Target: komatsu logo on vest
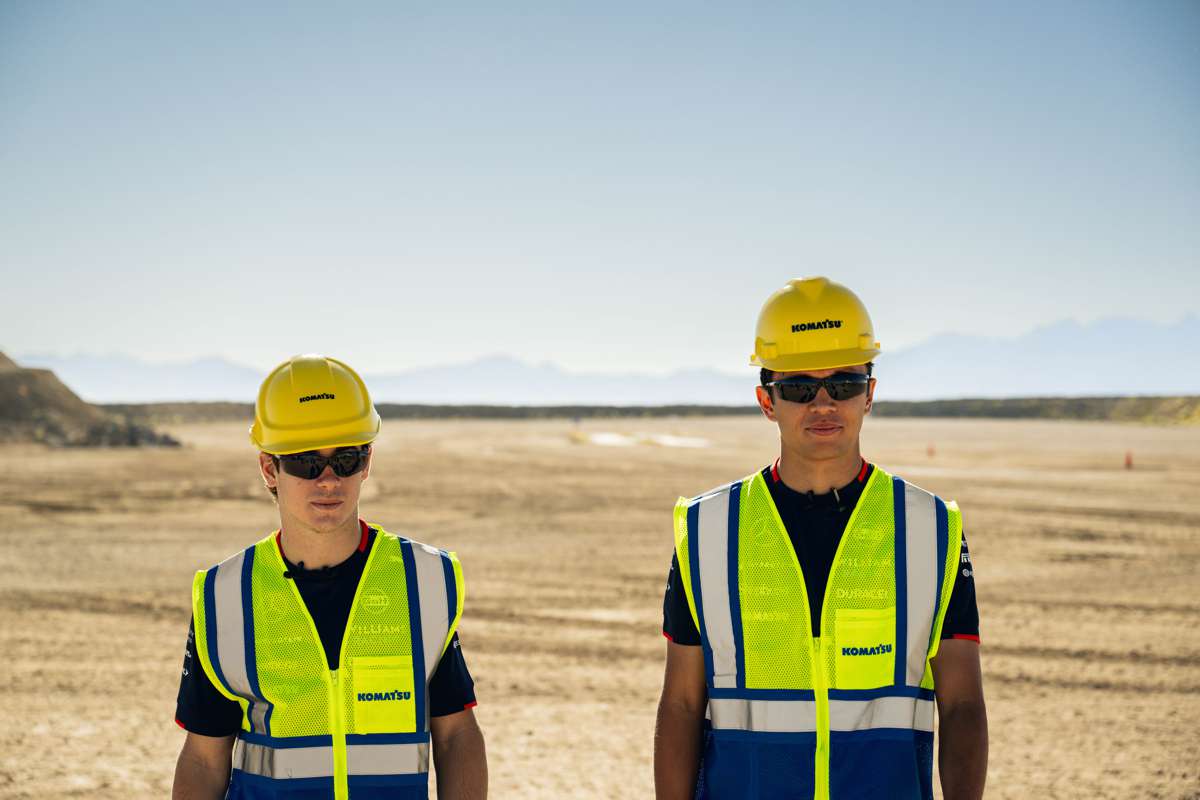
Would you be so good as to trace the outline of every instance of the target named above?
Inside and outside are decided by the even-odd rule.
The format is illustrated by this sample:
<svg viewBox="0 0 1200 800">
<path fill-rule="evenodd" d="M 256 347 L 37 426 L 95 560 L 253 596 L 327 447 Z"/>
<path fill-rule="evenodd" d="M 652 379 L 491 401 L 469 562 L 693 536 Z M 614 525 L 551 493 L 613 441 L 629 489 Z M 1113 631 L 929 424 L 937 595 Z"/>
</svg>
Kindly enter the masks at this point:
<svg viewBox="0 0 1200 800">
<path fill-rule="evenodd" d="M 836 328 L 840 328 L 843 324 L 843 320 L 836 320 L 827 319 L 820 321 L 815 321 L 796 323 L 791 326 L 791 332 L 796 333 L 812 330 Z"/>
<path fill-rule="evenodd" d="M 299 398 L 299 403 L 303 403 L 315 400 L 330 400 L 335 399 L 335 395 L 331 393 L 317 393 L 319 394 L 314 394 L 303 396 Z"/>
<path fill-rule="evenodd" d="M 411 691 L 394 690 L 387 692 L 357 692 L 357 700 L 361 702 L 379 701 L 407 700 L 411 699 Z"/>
<path fill-rule="evenodd" d="M 893 648 L 891 644 L 882 644 L 872 647 L 842 647 L 842 656 L 864 656 L 877 655 L 891 653 Z"/>
</svg>

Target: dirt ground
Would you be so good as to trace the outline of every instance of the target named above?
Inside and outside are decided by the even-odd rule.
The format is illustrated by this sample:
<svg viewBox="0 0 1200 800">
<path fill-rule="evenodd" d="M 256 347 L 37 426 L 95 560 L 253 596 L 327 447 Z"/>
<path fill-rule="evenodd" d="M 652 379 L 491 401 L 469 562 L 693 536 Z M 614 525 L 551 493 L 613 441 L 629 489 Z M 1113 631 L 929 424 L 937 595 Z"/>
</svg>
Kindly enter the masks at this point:
<svg viewBox="0 0 1200 800">
<path fill-rule="evenodd" d="M 670 511 L 676 495 L 691 495 L 754 470 L 775 456 L 774 429 L 757 419 L 723 419 L 567 422 L 387 422 L 363 501 L 363 516 L 392 530 L 460 553 L 469 587 L 461 638 L 480 701 L 477 713 L 487 737 L 493 798 L 651 798 L 651 741 L 666 640 L 660 634 L 662 590 L 671 553 Z M 866 457 L 961 505 L 977 575 L 991 739 L 989 798 L 1200 798 L 1200 428 L 1160 428 L 1117 424 L 874 419 L 864 432 Z M 190 576 L 274 528 L 274 508 L 258 481 L 244 425 L 214 424 L 172 429 L 188 446 L 178 451 L 54 451 L 32 446 L 0 446 L 0 796 L 8 798 L 146 798 L 167 796 L 182 733 L 172 719 L 186 633 Z M 581 443 L 580 431 L 706 437 L 706 449 Z M 1126 450 L 1133 452 L 1134 470 L 1123 468 Z"/>
</svg>

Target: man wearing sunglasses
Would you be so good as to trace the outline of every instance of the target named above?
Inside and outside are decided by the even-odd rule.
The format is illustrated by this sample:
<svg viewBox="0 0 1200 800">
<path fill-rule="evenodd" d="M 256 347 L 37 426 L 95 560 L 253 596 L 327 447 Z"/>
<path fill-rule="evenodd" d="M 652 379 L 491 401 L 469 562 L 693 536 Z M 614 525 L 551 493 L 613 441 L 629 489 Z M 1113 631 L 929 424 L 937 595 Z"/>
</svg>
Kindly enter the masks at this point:
<svg viewBox="0 0 1200 800">
<path fill-rule="evenodd" d="M 779 428 L 780 455 L 770 467 L 675 505 L 675 550 L 664 603 L 664 635 L 670 640 L 655 745 L 656 790 L 659 800 L 767 798 L 933 798 L 934 708 L 939 716 L 939 767 L 944 798 L 981 798 L 986 774 L 987 732 L 978 649 L 978 620 L 973 575 L 957 507 L 863 459 L 858 436 L 874 396 L 873 358 L 880 352 L 866 308 L 852 291 L 823 277 L 793 281 L 769 298 L 759 316 L 753 363 L 761 368 L 757 399 L 764 416 Z"/>
<path fill-rule="evenodd" d="M 188 733 L 176 766 L 174 798 L 273 798 L 301 800 L 320 798 L 427 798 L 430 750 L 437 767 L 438 798 L 486 798 L 487 772 L 483 737 L 474 717 L 475 695 L 456 632 L 466 590 L 456 555 L 397 536 L 358 518 L 361 485 L 368 477 L 380 420 L 361 378 L 344 362 L 310 354 L 285 361 L 266 378 L 258 395 L 251 433 L 262 478 L 279 506 L 280 528 L 255 544 L 195 576 L 193 588 L 193 616 L 177 704 L 177 721 Z"/>
</svg>

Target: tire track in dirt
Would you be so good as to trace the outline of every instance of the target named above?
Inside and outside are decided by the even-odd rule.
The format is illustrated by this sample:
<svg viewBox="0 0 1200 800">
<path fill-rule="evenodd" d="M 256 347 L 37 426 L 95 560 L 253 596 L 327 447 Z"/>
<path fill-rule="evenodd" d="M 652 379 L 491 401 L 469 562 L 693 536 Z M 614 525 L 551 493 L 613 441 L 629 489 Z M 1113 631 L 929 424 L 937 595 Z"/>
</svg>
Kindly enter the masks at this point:
<svg viewBox="0 0 1200 800">
<path fill-rule="evenodd" d="M 0 595 L 0 608 L 21 612 L 36 611 L 60 611 L 107 615 L 142 617 L 157 620 L 176 620 L 188 613 L 188 609 L 182 606 L 124 597 L 112 597 L 107 595 L 72 591 L 46 592 L 37 592 L 17 590 L 1 590 Z"/>
<path fill-rule="evenodd" d="M 1000 512 L 1009 515 L 1027 515 L 1031 519 L 1036 519 L 1040 516 L 1049 514 L 1070 517 L 1090 517 L 1122 521 L 1137 524 L 1154 522 L 1194 529 L 1200 527 L 1200 515 L 1193 512 L 1139 507 L 1125 508 L 1028 504 L 1015 504 L 1003 502 L 990 502 L 986 500 L 977 500 L 972 503 L 972 509 Z"/>
<path fill-rule="evenodd" d="M 1193 696 L 1200 693 L 1200 685 L 1192 684 L 1169 685 L 1130 681 L 1116 681 L 1096 679 L 1072 679 L 1022 673 L 1012 674 L 1001 672 L 987 671 L 984 678 L 986 684 L 996 683 L 1013 686 L 1077 690 L 1091 692 L 1117 692 L 1135 694 L 1176 694 L 1186 696 Z"/>
<path fill-rule="evenodd" d="M 989 654 L 1022 658 L 1082 660 L 1092 662 L 1192 667 L 1200 667 L 1200 652 L 1177 655 L 1153 653 L 1138 651 L 1112 651 L 1034 646 L 1014 646 L 989 643 L 987 649 Z"/>
<path fill-rule="evenodd" d="M 1021 606 L 1031 606 L 1041 610 L 1087 610 L 1105 612 L 1128 613 L 1153 615 L 1166 614 L 1175 614 L 1193 619 L 1200 617 L 1200 604 L 1156 604 L 1113 601 L 1112 602 L 1039 598 L 1006 599 L 989 597 L 986 603 L 990 608 Z"/>
</svg>

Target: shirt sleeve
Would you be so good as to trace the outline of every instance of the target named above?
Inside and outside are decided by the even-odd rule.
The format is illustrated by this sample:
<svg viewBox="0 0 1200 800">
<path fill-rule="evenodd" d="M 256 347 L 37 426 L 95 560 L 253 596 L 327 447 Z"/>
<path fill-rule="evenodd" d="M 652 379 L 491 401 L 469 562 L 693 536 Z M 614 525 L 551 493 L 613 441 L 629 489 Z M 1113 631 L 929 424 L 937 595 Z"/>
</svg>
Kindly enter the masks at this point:
<svg viewBox="0 0 1200 800">
<path fill-rule="evenodd" d="M 242 727 L 243 712 L 240 704 L 222 695 L 212 683 L 199 661 L 195 643 L 194 620 L 189 625 L 189 629 L 181 678 L 177 697 L 176 722 L 187 731 L 205 736 L 222 737 L 236 734 Z"/>
<path fill-rule="evenodd" d="M 979 643 L 979 614 L 977 604 L 973 567 L 964 532 L 960 559 L 941 634 L 941 639 L 965 639 Z"/>
<path fill-rule="evenodd" d="M 677 556 L 673 556 L 667 582 L 663 605 L 663 633 L 665 637 L 676 644 L 694 646 L 701 645 L 701 639 L 690 609 L 679 572 Z"/>
<path fill-rule="evenodd" d="M 473 681 L 466 664 L 457 631 L 432 676 L 429 685 L 429 700 L 430 716 L 437 717 L 458 713 L 477 704 Z"/>
</svg>

